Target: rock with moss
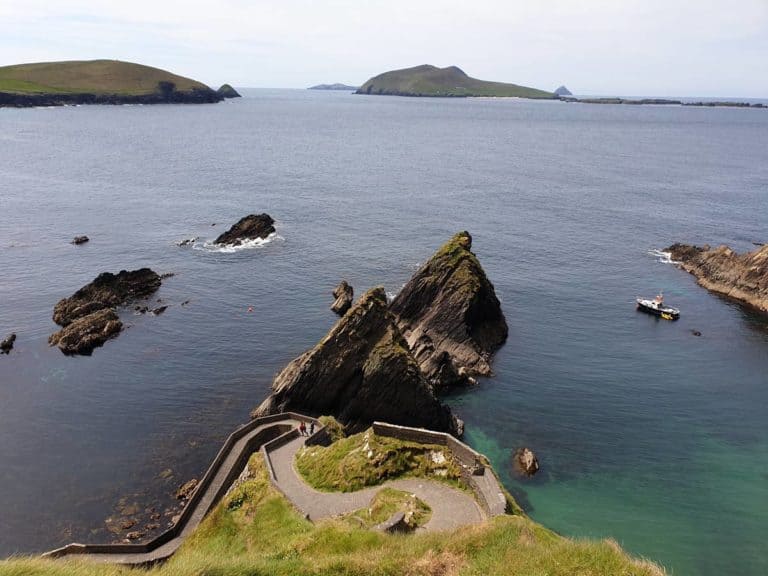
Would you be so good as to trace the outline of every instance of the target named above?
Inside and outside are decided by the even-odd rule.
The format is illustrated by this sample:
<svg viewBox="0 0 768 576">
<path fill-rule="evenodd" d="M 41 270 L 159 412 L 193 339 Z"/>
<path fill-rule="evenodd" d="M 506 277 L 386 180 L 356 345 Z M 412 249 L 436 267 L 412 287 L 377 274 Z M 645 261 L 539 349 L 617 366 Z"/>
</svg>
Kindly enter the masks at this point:
<svg viewBox="0 0 768 576">
<path fill-rule="evenodd" d="M 226 99 L 233 98 L 238 98 L 242 96 L 229 84 L 223 84 L 217 91 L 218 95 L 219 95 Z"/>
<path fill-rule="evenodd" d="M 294 360 L 277 375 L 272 385 L 272 393 L 251 415 L 255 417 L 289 411 L 311 414 L 332 414 L 352 432 L 364 429 L 376 420 L 405 425 L 425 427 L 461 435 L 463 424 L 436 397 L 420 370 L 396 324 L 394 317 L 388 309 L 385 291 L 380 287 L 368 291 L 360 299 L 317 345 Z"/>
<path fill-rule="evenodd" d="M 466 230 L 457 234 L 437 251 L 404 287 L 391 304 L 390 309 L 397 318 L 397 322 L 422 370 L 435 390 L 474 382 L 474 376 L 487 376 L 491 374 L 490 357 L 507 340 L 508 327 L 493 285 L 488 279 L 476 256 L 471 252 L 472 238 Z"/>
<path fill-rule="evenodd" d="M 756 250 L 741 255 L 724 245 L 714 248 L 707 245 L 701 247 L 682 244 L 675 244 L 666 249 L 671 253 L 671 257 L 679 266 L 695 276 L 700 285 L 710 290 L 733 298 L 748 304 L 764 312 L 768 312 L 768 246 L 761 246 Z"/>
</svg>

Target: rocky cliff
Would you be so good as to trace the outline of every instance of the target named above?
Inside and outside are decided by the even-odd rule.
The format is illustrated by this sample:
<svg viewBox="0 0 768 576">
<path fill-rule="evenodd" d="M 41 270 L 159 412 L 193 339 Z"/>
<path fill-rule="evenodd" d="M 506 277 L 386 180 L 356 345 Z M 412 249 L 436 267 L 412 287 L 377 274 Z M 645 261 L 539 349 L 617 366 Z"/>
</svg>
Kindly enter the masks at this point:
<svg viewBox="0 0 768 576">
<path fill-rule="evenodd" d="M 476 375 L 491 375 L 490 359 L 493 353 L 507 340 L 508 328 L 493 286 L 486 276 L 477 258 L 471 251 L 472 239 L 467 231 L 457 234 L 438 251 L 411 279 L 392 302 L 390 309 L 397 319 L 398 324 L 423 372 L 435 390 L 450 386 L 466 384 Z"/>
<path fill-rule="evenodd" d="M 754 251 L 740 255 L 724 245 L 713 249 L 706 245 L 702 247 L 682 244 L 675 244 L 666 249 L 671 255 L 673 260 L 678 262 L 681 267 L 695 276 L 700 285 L 710 290 L 742 301 L 768 313 L 768 245 L 764 245 Z"/>
<path fill-rule="evenodd" d="M 374 288 L 366 293 L 338 322 L 320 343 L 294 360 L 277 375 L 272 385 L 273 393 L 251 413 L 254 417 L 291 410 L 312 414 L 333 414 L 352 431 L 362 430 L 376 420 L 421 427 L 461 434 L 462 424 L 449 410 L 438 401 L 407 346 L 388 308 L 384 288 Z"/>
</svg>

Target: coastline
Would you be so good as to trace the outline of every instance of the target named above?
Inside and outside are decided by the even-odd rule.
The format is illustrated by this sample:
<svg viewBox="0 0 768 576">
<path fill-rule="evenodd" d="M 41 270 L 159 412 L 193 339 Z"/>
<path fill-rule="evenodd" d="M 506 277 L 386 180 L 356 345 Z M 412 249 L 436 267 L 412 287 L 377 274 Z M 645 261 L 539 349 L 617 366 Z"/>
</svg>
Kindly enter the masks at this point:
<svg viewBox="0 0 768 576">
<path fill-rule="evenodd" d="M 126 94 L 60 93 L 37 93 L 31 94 L 0 92 L 0 108 L 22 108 L 81 105 L 163 104 L 202 104 L 217 103 L 225 100 L 223 96 L 212 90 L 194 90 L 188 91 L 174 91 L 167 94 L 156 93 L 132 95 Z"/>
</svg>

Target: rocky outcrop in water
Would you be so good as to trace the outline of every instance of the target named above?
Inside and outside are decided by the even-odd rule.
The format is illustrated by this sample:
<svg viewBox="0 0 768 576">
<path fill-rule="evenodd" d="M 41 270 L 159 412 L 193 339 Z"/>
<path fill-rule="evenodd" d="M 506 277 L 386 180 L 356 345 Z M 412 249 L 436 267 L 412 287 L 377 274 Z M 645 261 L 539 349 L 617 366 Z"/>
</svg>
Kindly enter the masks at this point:
<svg viewBox="0 0 768 576">
<path fill-rule="evenodd" d="M 353 288 L 343 279 L 340 284 L 333 290 L 332 294 L 335 299 L 331 306 L 331 310 L 339 315 L 343 316 L 351 306 L 353 301 Z"/>
<path fill-rule="evenodd" d="M 102 345 L 108 340 L 115 337 L 121 332 L 123 325 L 112 308 L 104 308 L 76 319 L 60 330 L 49 337 L 49 344 L 58 346 L 61 351 L 68 355 L 81 354 L 90 354 L 94 348 Z"/>
<path fill-rule="evenodd" d="M 376 420 L 405 425 L 426 427 L 459 435 L 464 425 L 436 397 L 420 370 L 396 324 L 395 317 L 389 312 L 384 288 L 374 288 L 362 296 L 320 343 L 294 360 L 276 376 L 272 385 L 272 393 L 251 415 L 255 417 L 287 411 L 296 411 L 316 415 L 333 414 L 352 431 L 362 430 Z"/>
<path fill-rule="evenodd" d="M 82 236 L 75 236 L 71 242 L 72 244 L 76 245 L 80 245 L 89 242 L 89 237 L 85 235 L 80 235 Z"/>
<path fill-rule="evenodd" d="M 16 333 L 12 333 L 0 342 L 0 353 L 5 354 L 9 354 L 13 348 L 16 337 Z"/>
<path fill-rule="evenodd" d="M 223 84 L 217 91 L 218 95 L 226 99 L 242 97 L 230 84 Z"/>
<path fill-rule="evenodd" d="M 513 466 L 518 474 L 529 477 L 535 475 L 539 469 L 539 463 L 537 458 L 533 451 L 528 448 L 518 448 L 513 455 Z"/>
<path fill-rule="evenodd" d="M 245 241 L 257 239 L 265 239 L 271 234 L 275 232 L 274 221 L 268 214 L 265 213 L 256 215 L 252 214 L 243 218 L 215 240 L 215 244 L 237 246 L 241 245 Z"/>
<path fill-rule="evenodd" d="M 101 274 L 92 282 L 75 292 L 71 297 L 60 300 L 54 307 L 53 320 L 64 328 L 49 338 L 49 344 L 58 346 L 66 354 L 87 354 L 107 340 L 116 336 L 122 330 L 122 324 L 112 308 L 129 303 L 133 300 L 147 297 L 156 291 L 161 285 L 161 276 L 146 267 L 135 271 L 122 271 L 117 274 L 106 272 Z"/>
<path fill-rule="evenodd" d="M 490 360 L 493 353 L 507 340 L 508 327 L 493 286 L 486 276 L 477 258 L 471 251 L 472 239 L 467 231 L 457 234 L 439 250 L 411 279 L 392 302 L 390 309 L 397 319 L 397 323 L 422 370 L 435 390 L 473 382 L 474 376 L 491 374 Z"/>
<path fill-rule="evenodd" d="M 740 255 L 724 245 L 714 248 L 707 245 L 701 247 L 682 244 L 675 244 L 666 249 L 679 266 L 694 275 L 700 285 L 712 291 L 726 295 L 753 306 L 764 312 L 768 312 L 768 246 L 763 246 L 754 251 Z"/>
<path fill-rule="evenodd" d="M 569 89 L 566 86 L 562 85 L 561 86 L 557 88 L 553 93 L 557 96 L 571 96 L 573 95 Z"/>
</svg>

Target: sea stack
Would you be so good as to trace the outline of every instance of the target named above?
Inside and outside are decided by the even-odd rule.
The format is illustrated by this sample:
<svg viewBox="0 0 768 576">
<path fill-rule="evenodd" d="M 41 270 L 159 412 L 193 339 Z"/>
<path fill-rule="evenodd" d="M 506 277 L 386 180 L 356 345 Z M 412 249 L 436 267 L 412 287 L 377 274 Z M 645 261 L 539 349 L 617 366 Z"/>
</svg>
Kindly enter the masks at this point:
<svg viewBox="0 0 768 576">
<path fill-rule="evenodd" d="M 712 249 L 707 245 L 700 247 L 692 245 L 675 244 L 666 249 L 671 255 L 672 260 L 677 262 L 679 266 L 696 277 L 699 284 L 707 289 L 733 298 L 755 307 L 764 312 L 768 312 L 768 246 L 761 246 L 757 250 L 740 255 L 724 245 Z"/>
<path fill-rule="evenodd" d="M 226 99 L 238 98 L 242 96 L 229 84 L 224 84 L 216 91 L 220 96 Z"/>
<path fill-rule="evenodd" d="M 53 321 L 64 328 L 50 336 L 49 343 L 58 346 L 65 354 L 88 354 L 96 347 L 102 345 L 105 341 L 118 335 L 122 329 L 122 324 L 113 309 L 137 299 L 147 297 L 156 291 L 161 285 L 161 276 L 146 267 L 135 271 L 121 271 L 117 274 L 106 272 L 101 274 L 90 283 L 80 289 L 70 297 L 61 300 L 54 306 Z"/>
<path fill-rule="evenodd" d="M 507 339 L 508 327 L 494 288 L 476 257 L 471 251 L 472 237 L 465 231 L 457 234 L 438 250 L 404 287 L 391 304 L 390 308 L 413 354 L 433 388 L 438 391 L 446 387 L 472 383 L 475 376 L 487 376 L 492 374 L 490 363 L 491 356 Z"/>
<path fill-rule="evenodd" d="M 330 309 L 342 317 L 351 306 L 353 301 L 353 287 L 347 283 L 346 280 L 342 280 L 338 286 L 333 290 L 332 294 L 335 299 Z"/>
<path fill-rule="evenodd" d="M 268 236 L 276 231 L 272 217 L 265 213 L 257 214 L 252 214 L 244 217 L 216 239 L 215 244 L 223 245 L 238 246 L 247 241 L 258 239 L 266 239 Z"/>
<path fill-rule="evenodd" d="M 397 424 L 429 428 L 460 435 L 464 425 L 436 397 L 412 355 L 396 324 L 395 318 L 388 309 L 385 290 L 380 287 L 367 291 L 358 301 L 317 345 L 294 360 L 275 377 L 272 386 L 272 393 L 251 415 L 255 417 L 287 411 L 296 411 L 315 415 L 332 414 L 352 432 L 363 430 L 376 420 Z"/>
</svg>

